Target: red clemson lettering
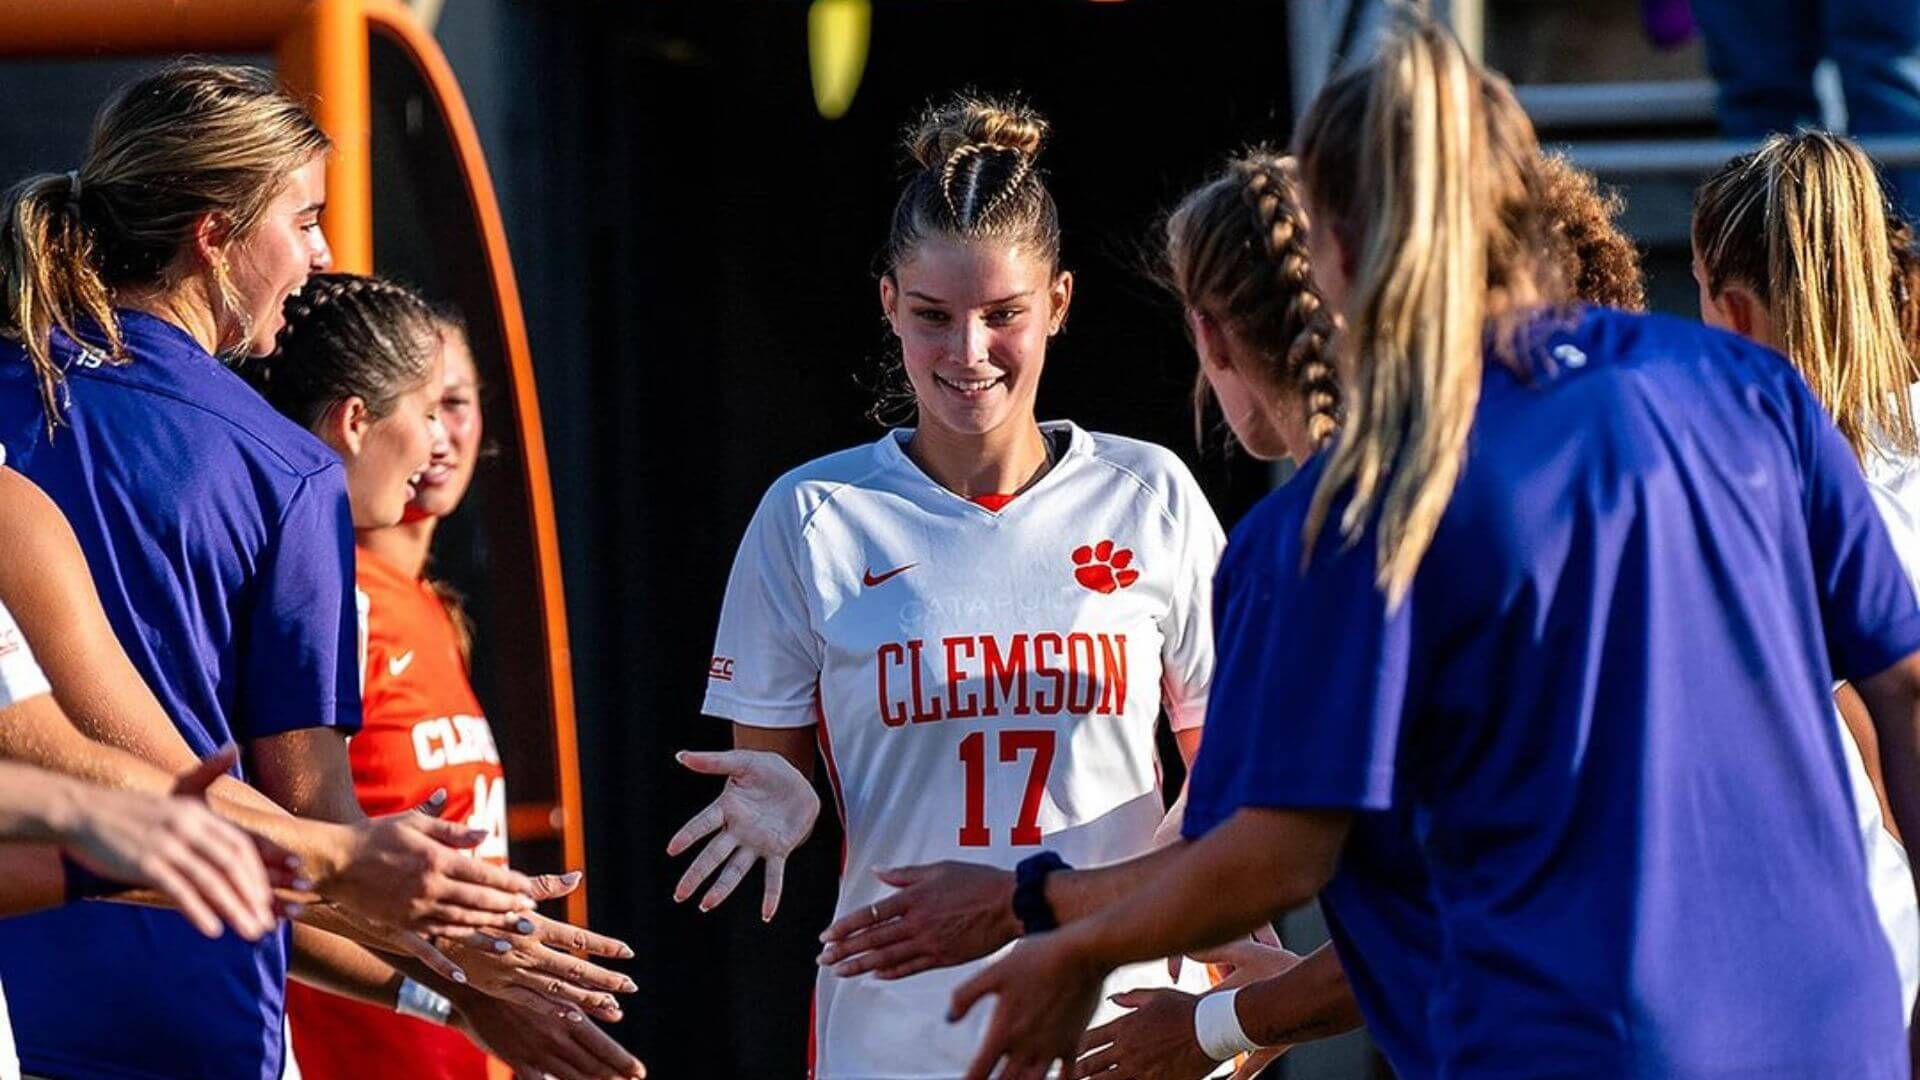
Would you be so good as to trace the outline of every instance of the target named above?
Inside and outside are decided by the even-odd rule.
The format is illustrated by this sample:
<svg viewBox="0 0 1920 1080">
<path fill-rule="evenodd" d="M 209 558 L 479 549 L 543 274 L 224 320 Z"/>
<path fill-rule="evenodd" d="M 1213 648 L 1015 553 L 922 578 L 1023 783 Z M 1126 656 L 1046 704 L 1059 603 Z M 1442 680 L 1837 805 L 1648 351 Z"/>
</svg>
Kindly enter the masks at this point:
<svg viewBox="0 0 1920 1080">
<path fill-rule="evenodd" d="M 1043 632 L 1005 636 L 965 635 L 942 638 L 932 645 L 922 639 L 882 643 L 875 651 L 875 682 L 878 714 L 884 726 L 899 727 L 945 720 L 1064 714 L 1079 716 L 1124 714 L 1128 701 L 1128 665 L 1125 634 Z"/>
</svg>

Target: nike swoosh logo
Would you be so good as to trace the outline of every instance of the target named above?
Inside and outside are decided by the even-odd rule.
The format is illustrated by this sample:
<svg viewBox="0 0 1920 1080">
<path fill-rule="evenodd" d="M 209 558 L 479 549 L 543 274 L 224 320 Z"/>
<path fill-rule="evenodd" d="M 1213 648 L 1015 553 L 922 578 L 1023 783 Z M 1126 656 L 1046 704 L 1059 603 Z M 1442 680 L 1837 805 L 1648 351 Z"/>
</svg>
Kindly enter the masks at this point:
<svg viewBox="0 0 1920 1080">
<path fill-rule="evenodd" d="M 918 564 L 907 564 L 876 576 L 869 569 L 863 573 L 863 584 L 869 588 L 877 586 L 906 571 L 913 568 Z"/>
<path fill-rule="evenodd" d="M 397 657 L 391 658 L 388 663 L 389 677 L 398 677 L 410 667 L 415 657 L 414 651 L 411 650 Z"/>
</svg>

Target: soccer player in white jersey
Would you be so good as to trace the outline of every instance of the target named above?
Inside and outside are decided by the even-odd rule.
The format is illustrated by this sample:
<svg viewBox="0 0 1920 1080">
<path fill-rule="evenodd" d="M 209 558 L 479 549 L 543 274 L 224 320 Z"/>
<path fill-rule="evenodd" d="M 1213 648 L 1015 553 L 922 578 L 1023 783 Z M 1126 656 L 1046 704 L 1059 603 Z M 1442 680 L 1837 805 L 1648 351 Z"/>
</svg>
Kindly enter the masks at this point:
<svg viewBox="0 0 1920 1080">
<path fill-rule="evenodd" d="M 917 167 L 895 208 L 880 293 L 917 406 L 917 426 L 800 467 L 774 484 L 742 540 L 722 612 L 703 711 L 734 722 L 736 752 L 682 757 L 694 768 L 729 776 L 726 792 L 673 839 L 674 854 L 717 829 L 676 890 L 683 901 L 718 869 L 702 908 L 720 903 L 759 858 L 768 860 L 764 918 L 777 903 L 784 858 L 809 832 L 816 807 L 804 774 L 823 758 L 848 835 L 837 912 L 865 909 L 901 882 L 888 869 L 955 858 L 1012 868 L 1046 848 L 1075 863 L 1103 863 L 1147 851 L 1164 816 L 1154 731 L 1163 707 L 1185 756 L 1196 749 L 1211 672 L 1210 585 L 1223 533 L 1187 469 L 1166 449 L 1035 419 L 1034 402 L 1048 339 L 1066 318 L 1073 278 L 1060 269 L 1056 206 L 1034 167 L 1046 124 L 1023 107 L 962 98 L 930 113 L 909 142 Z M 847 978 L 823 967 L 816 992 L 813 1075 L 822 1079 L 959 1077 L 982 1030 L 944 1020 L 949 995 L 970 967 L 901 977 L 895 970 Z M 1164 963 L 1121 970 L 1108 990 L 1174 984 Z M 1206 975 L 1189 964 L 1180 983 L 1199 989 Z"/>
<path fill-rule="evenodd" d="M 1336 431 L 1341 395 L 1328 342 L 1333 320 L 1312 283 L 1308 221 L 1292 159 L 1257 147 L 1231 160 L 1222 172 L 1188 194 L 1166 218 L 1162 282 L 1179 301 L 1201 366 L 1196 396 L 1214 398 L 1237 446 L 1254 457 L 1303 465 Z M 1240 1061 L 1235 1080 L 1256 1076 L 1290 1045 L 1339 1034 L 1362 1024 L 1359 1004 L 1331 941 L 1304 958 L 1280 948 L 1244 940 L 1200 955 L 1228 977 L 1204 1000 L 1174 989 L 1134 991 L 1115 1000 L 1134 1011 L 1087 1031 L 1077 1065 L 1083 1075 L 1138 1080 L 1198 1080 L 1230 1058 Z M 989 880 L 1003 872 L 952 862 L 915 873 L 919 880 L 866 911 L 855 911 L 827 930 L 825 959 L 853 970 L 917 960 L 942 966 L 982 957 L 1009 943 Z M 1527 173 L 1553 225 L 1553 256 L 1584 304 L 1644 311 L 1644 285 L 1634 244 L 1614 224 L 1620 205 L 1598 189 L 1593 178 L 1561 158 L 1520 146 Z M 1416 842 L 1409 836 L 1390 843 L 1384 859 L 1398 888 L 1388 909 L 1430 946 L 1403 949 L 1362 977 L 1364 985 L 1429 986 L 1438 978 L 1437 934 Z M 1163 849 L 1127 862 L 1049 876 L 1045 896 L 1061 924 L 1086 918 L 1150 880 Z M 1405 1077 L 1435 1072 L 1407 1031 L 1428 1024 L 1423 1007 L 1387 1012 L 1394 1003 L 1375 993 L 1368 1034 Z M 1358 828 L 1384 839 L 1410 824 L 1405 815 L 1384 815 Z M 1501 85 L 1485 89 L 1519 109 Z"/>
</svg>

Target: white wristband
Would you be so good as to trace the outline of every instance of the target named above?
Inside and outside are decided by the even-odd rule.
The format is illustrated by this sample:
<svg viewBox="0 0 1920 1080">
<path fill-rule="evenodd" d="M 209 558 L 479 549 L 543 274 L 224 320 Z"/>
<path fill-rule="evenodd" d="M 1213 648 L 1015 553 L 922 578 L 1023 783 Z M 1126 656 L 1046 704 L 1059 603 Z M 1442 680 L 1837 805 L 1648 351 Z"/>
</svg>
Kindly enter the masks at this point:
<svg viewBox="0 0 1920 1080">
<path fill-rule="evenodd" d="M 1243 1053 L 1251 1053 L 1260 1049 L 1260 1045 L 1249 1038 L 1242 1027 L 1238 1017 L 1235 1003 L 1239 989 L 1209 994 L 1201 998 L 1196 1006 L 1194 1020 L 1196 1038 L 1201 1049 L 1214 1061 L 1225 1061 Z"/>
<path fill-rule="evenodd" d="M 442 1026 L 447 1025 L 452 1009 L 452 1004 L 448 998 L 410 978 L 403 978 L 396 1000 L 395 1012 Z"/>
</svg>

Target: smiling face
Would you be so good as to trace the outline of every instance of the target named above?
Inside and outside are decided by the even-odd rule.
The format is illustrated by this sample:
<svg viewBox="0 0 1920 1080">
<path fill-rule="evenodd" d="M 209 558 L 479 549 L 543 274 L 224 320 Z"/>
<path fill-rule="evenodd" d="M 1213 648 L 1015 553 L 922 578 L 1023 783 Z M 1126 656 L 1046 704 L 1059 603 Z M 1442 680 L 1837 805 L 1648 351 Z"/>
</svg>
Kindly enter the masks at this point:
<svg viewBox="0 0 1920 1080">
<path fill-rule="evenodd" d="M 240 308 L 218 328 L 220 344 L 256 357 L 272 353 L 287 299 L 305 285 L 309 275 L 329 268 L 333 259 L 318 219 L 325 202 L 325 158 L 317 155 L 293 172 L 259 222 L 248 234 L 233 242 L 226 253 L 227 273 Z"/>
<path fill-rule="evenodd" d="M 436 444 L 426 470 L 420 475 L 413 500 L 407 505 L 405 517 L 410 521 L 448 516 L 459 506 L 472 480 L 484 437 L 477 371 L 466 336 L 456 328 L 442 325 L 444 371 L 439 401 L 439 417 L 447 437 Z"/>
<path fill-rule="evenodd" d="M 319 421 L 317 433 L 340 454 L 345 465 L 349 499 L 354 528 L 361 530 L 398 525 L 416 494 L 416 482 L 435 457 L 446 453 L 447 434 L 438 416 L 444 381 L 444 361 L 436 350 L 428 377 L 397 395 L 389 412 L 376 418 L 363 398 L 354 395 L 334 405 Z"/>
<path fill-rule="evenodd" d="M 1064 318 L 1071 295 L 1071 274 L 1054 272 L 1049 262 L 1008 243 L 992 241 L 964 242 L 929 236 L 881 284 L 881 302 L 901 346 L 904 365 L 917 400 L 920 426 L 962 435 L 982 436 L 1010 424 L 1033 425 L 1037 386 L 1044 364 L 1047 339 Z"/>
</svg>

